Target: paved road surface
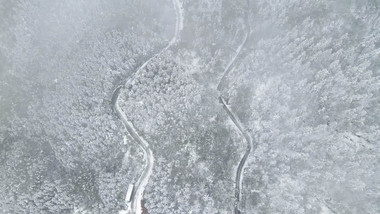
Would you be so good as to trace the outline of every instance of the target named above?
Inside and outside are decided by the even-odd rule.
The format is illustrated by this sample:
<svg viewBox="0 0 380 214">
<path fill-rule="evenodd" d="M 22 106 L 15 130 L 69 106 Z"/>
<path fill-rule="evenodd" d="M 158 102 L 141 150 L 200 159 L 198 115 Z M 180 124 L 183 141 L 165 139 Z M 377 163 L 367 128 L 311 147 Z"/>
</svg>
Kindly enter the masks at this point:
<svg viewBox="0 0 380 214">
<path fill-rule="evenodd" d="M 240 161 L 238 167 L 236 174 L 235 183 L 235 203 L 234 214 L 239 214 L 242 212 L 238 209 L 241 198 L 241 189 L 243 176 L 242 175 L 245 164 L 248 157 L 251 151 L 252 147 L 252 139 L 249 133 L 244 130 L 239 120 L 230 109 L 222 96 L 220 96 L 219 99 L 220 103 L 222 103 L 223 107 L 232 121 L 244 137 L 247 145 L 246 151 L 244 155 Z M 238 47 L 233 57 L 226 67 L 224 71 L 223 75 L 217 87 L 217 90 L 220 91 L 225 87 L 225 81 L 228 75 L 234 67 L 233 65 L 235 64 L 237 59 L 242 56 L 241 51 L 247 44 L 250 33 L 249 18 L 249 0 L 247 0 L 247 10 L 245 16 L 245 21 L 246 33 L 244 39 Z"/>
<path fill-rule="evenodd" d="M 180 0 L 173 0 L 176 18 L 176 23 L 174 36 L 167 46 L 157 53 L 150 58 L 138 68 L 136 72 L 131 76 L 125 85 L 119 85 L 115 90 L 112 96 L 111 103 L 112 101 L 112 107 L 114 111 L 122 122 L 125 127 L 129 133 L 135 141 L 142 149 L 144 153 L 144 157 L 146 164 L 142 174 L 139 179 L 135 185 L 135 191 L 133 191 L 131 199 L 131 204 L 129 212 L 140 214 L 142 213 L 141 201 L 143 200 L 143 194 L 146 186 L 153 171 L 154 159 L 153 153 L 149 145 L 141 135 L 140 136 L 133 124 L 130 122 L 125 114 L 119 107 L 118 100 L 121 90 L 127 84 L 134 79 L 134 77 L 140 73 L 152 59 L 158 56 L 175 44 L 179 40 L 180 32 L 183 28 L 183 8 Z"/>
</svg>

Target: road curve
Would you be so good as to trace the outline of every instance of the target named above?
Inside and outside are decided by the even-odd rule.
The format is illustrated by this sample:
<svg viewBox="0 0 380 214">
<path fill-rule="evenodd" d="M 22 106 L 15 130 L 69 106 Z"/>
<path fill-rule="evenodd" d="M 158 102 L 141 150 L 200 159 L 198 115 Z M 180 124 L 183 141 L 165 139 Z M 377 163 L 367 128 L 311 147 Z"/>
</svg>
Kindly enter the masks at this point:
<svg viewBox="0 0 380 214">
<path fill-rule="evenodd" d="M 235 199 L 236 197 L 234 212 L 235 214 L 239 214 L 241 213 L 239 209 L 238 208 L 239 203 L 241 199 L 241 194 L 242 178 L 243 169 L 245 165 L 247 159 L 251 151 L 253 145 L 251 136 L 248 132 L 244 130 L 239 120 L 227 105 L 225 101 L 221 95 L 218 100 L 222 103 L 223 107 L 236 127 L 237 127 L 241 134 L 244 136 L 247 146 L 246 150 L 243 157 L 242 158 L 239 163 L 238 168 L 236 172 L 235 185 Z"/>
<path fill-rule="evenodd" d="M 141 201 L 143 198 L 143 193 L 146 186 L 149 180 L 149 178 L 152 173 L 153 169 L 154 159 L 152 151 L 149 146 L 149 145 L 145 139 L 139 135 L 136 129 L 133 125 L 127 118 L 123 111 L 121 110 L 117 98 L 115 103 L 114 108 L 122 122 L 128 132 L 144 151 L 144 158 L 146 162 L 146 166 L 143 171 L 139 179 L 135 185 L 135 191 L 133 191 L 131 199 L 131 206 L 130 208 L 133 213 L 141 213 L 142 209 L 141 205 Z M 115 91 L 115 94 L 119 95 L 122 87 L 118 87 Z"/>
<path fill-rule="evenodd" d="M 228 64 L 224 70 L 222 78 L 220 80 L 218 85 L 217 86 L 217 90 L 220 91 L 221 91 L 223 87 L 223 83 L 224 83 L 226 78 L 232 69 L 234 64 L 235 63 L 237 58 L 241 56 L 241 52 L 243 48 L 247 44 L 249 35 L 250 35 L 249 16 L 248 12 L 249 6 L 249 0 L 247 0 L 247 9 L 244 21 L 245 22 L 246 32 L 246 33 L 243 40 L 236 50 L 235 53 L 235 54 Z"/>
<path fill-rule="evenodd" d="M 134 126 L 128 119 L 124 112 L 120 109 L 119 102 L 119 97 L 121 90 L 126 85 L 132 81 L 137 74 L 141 72 L 152 59 L 158 56 L 167 50 L 177 42 L 179 41 L 180 32 L 183 28 L 183 8 L 182 3 L 178 0 L 173 0 L 173 2 L 176 18 L 176 23 L 174 36 L 167 46 L 162 49 L 162 50 L 155 54 L 139 67 L 135 73 L 129 78 L 126 84 L 122 84 L 116 87 L 112 95 L 111 101 L 113 110 L 122 122 L 124 126 L 132 137 L 136 142 L 142 149 L 144 153 L 144 158 L 146 163 L 146 167 L 144 168 L 143 172 L 136 183 L 135 188 L 132 194 L 131 201 L 131 205 L 129 208 L 129 212 L 140 214 L 142 213 L 142 208 L 141 203 L 143 198 L 143 194 L 146 186 L 153 171 L 154 159 L 153 153 L 149 145 L 145 139 L 139 134 Z"/>
<path fill-rule="evenodd" d="M 238 118 L 231 110 L 226 103 L 223 97 L 220 95 L 219 100 L 223 107 L 234 124 L 238 129 L 243 136 L 246 142 L 247 146 L 246 150 L 242 158 L 239 163 L 238 168 L 236 172 L 235 185 L 235 201 L 234 214 L 240 214 L 241 212 L 239 209 L 239 203 L 241 199 L 241 189 L 243 176 L 242 175 L 245 164 L 253 146 L 252 139 L 249 132 L 245 131 Z M 232 69 L 235 62 L 238 57 L 241 57 L 241 52 L 243 48 L 247 44 L 250 33 L 249 18 L 249 4 L 250 6 L 249 0 L 247 0 L 247 10 L 245 16 L 245 21 L 246 33 L 244 38 L 242 42 L 238 47 L 233 57 L 224 70 L 224 73 L 217 86 L 217 91 L 221 92 L 224 86 L 225 80 Z"/>
</svg>

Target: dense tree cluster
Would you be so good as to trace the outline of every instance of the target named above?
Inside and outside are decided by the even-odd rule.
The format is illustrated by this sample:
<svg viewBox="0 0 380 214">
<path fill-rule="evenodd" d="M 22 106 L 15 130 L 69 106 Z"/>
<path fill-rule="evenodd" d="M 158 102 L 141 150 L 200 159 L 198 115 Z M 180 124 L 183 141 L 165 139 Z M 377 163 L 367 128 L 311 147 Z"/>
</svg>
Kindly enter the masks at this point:
<svg viewBox="0 0 380 214">
<path fill-rule="evenodd" d="M 165 125 L 174 120 L 189 121 L 190 112 L 196 112 L 194 108 L 200 101 L 200 88 L 192 78 L 187 75 L 183 69 L 176 63 L 171 60 L 170 54 L 165 55 L 167 56 L 162 55 L 154 59 L 133 79 L 127 83 L 125 92 L 120 99 L 127 101 L 121 106 L 132 122 L 145 133 L 154 134 L 160 128 L 166 127 Z M 184 129 L 184 123 L 177 123 L 178 129 Z M 194 114 L 190 117 L 195 117 L 198 115 Z"/>
<path fill-rule="evenodd" d="M 203 127 L 189 127 L 195 130 L 193 133 L 176 133 L 186 140 L 175 139 L 172 133 L 167 133 L 167 137 L 156 134 L 157 138 L 162 139 L 162 147 L 155 149 L 155 153 L 156 160 L 153 174 L 146 193 L 147 207 L 154 213 L 163 213 L 167 212 L 176 213 L 183 213 L 187 210 L 191 210 L 196 213 L 201 213 L 206 210 L 212 213 L 229 213 L 233 210 L 234 196 L 234 182 L 233 178 L 239 155 L 242 151 L 242 148 L 236 148 L 242 139 L 238 135 L 234 135 L 234 131 L 232 125 L 227 129 L 220 122 L 214 124 L 207 128 Z M 228 134 L 232 132 L 232 136 Z M 226 133 L 222 135 L 219 133 Z"/>
<path fill-rule="evenodd" d="M 228 148 L 220 145 L 232 140 L 229 135 L 220 136 L 214 129 L 224 129 L 220 122 L 212 121 L 209 117 L 217 117 L 217 111 L 210 106 L 206 108 L 199 106 L 205 103 L 217 106 L 215 97 L 208 91 L 203 91 L 190 74 L 197 71 L 186 70 L 179 64 L 172 61 L 172 53 L 168 52 L 155 58 L 132 79 L 127 84 L 120 98 L 120 104 L 128 119 L 135 125 L 139 132 L 149 143 L 153 149 L 155 160 L 154 171 L 146 193 L 147 207 L 151 213 L 181 213 L 185 210 L 203 210 L 207 209 L 222 210 L 230 210 L 233 202 L 233 187 L 231 177 L 232 168 L 236 165 L 236 159 L 231 158 Z M 212 195 L 208 204 L 204 204 L 203 198 L 205 191 Z M 186 196 L 190 191 L 193 201 L 184 200 L 181 196 Z M 230 143 L 231 150 L 235 150 L 236 143 Z M 211 158 L 214 154 L 218 154 L 218 160 Z M 213 98 L 213 102 L 206 101 Z M 216 200 L 219 196 L 221 200 Z"/>
<path fill-rule="evenodd" d="M 271 37 L 261 36 L 254 45 L 251 52 L 245 57 L 244 62 L 229 78 L 229 88 L 225 91 L 231 98 L 230 102 L 232 107 L 255 137 L 255 150 L 249 161 L 244 182 L 245 188 L 245 210 L 254 210 L 258 213 L 307 213 L 323 211 L 337 213 L 379 213 L 378 177 L 377 169 L 379 147 L 377 143 L 379 139 L 379 75 L 379 24 L 378 9 L 375 4 L 363 7 L 340 8 L 327 2 L 323 2 L 298 5 L 296 0 L 294 7 L 278 4 L 274 8 L 259 2 L 258 14 L 267 14 L 262 19 L 274 24 L 267 26 L 266 31 L 277 33 Z M 274 16 L 275 11 L 283 11 L 278 16 Z M 252 29 L 257 22 L 256 18 L 252 23 Z M 307 12 L 298 13 L 299 9 Z M 255 36 L 256 30 L 251 35 Z"/>
<path fill-rule="evenodd" d="M 123 136 L 126 132 L 112 110 L 111 101 L 112 93 L 117 84 L 121 84 L 144 60 L 164 44 L 165 34 L 162 29 L 166 20 L 153 23 L 146 20 L 135 19 L 139 16 L 153 16 L 148 2 L 108 2 L 106 8 L 103 1 L 32 2 L 20 1 L 14 8 L 14 23 L 3 35 L 16 39 L 9 44 L 1 40 L 0 49 L 8 55 L 5 59 L 9 64 L 2 73 L 1 88 L 1 96 L 11 97 L 1 104 L 8 117 L 2 115 L 1 144 L 1 179 L 0 186 L 2 194 L 0 204 L 1 213 L 55 213 L 88 212 L 115 213 L 124 207 L 124 198 L 129 183 L 136 182 L 142 170 L 142 155 L 135 143 L 127 138 L 123 141 Z M 123 23 L 132 14 L 135 22 Z M 163 8 L 171 8 L 170 1 L 168 5 L 162 4 Z M 141 9 L 138 15 L 136 8 Z M 150 28 L 144 25 L 150 23 Z"/>
<path fill-rule="evenodd" d="M 55 1 L 41 0 L 31 1 L 22 0 L 0 4 L 0 68 L 0 213 L 115 213 L 125 208 L 125 197 L 128 185 L 137 182 L 144 168 L 144 154 L 112 110 L 112 96 L 116 87 L 123 85 L 118 101 L 121 110 L 152 149 L 155 161 L 152 174 L 144 193 L 145 206 L 150 213 L 233 213 L 235 200 L 236 170 L 246 148 L 246 142 L 218 99 L 222 95 L 230 108 L 253 138 L 253 146 L 243 173 L 242 196 L 239 208 L 246 213 L 380 213 L 380 191 L 379 187 L 380 93 L 380 5 L 375 1 L 298 1 L 257 0 L 253 1 L 198 0 L 184 1 L 184 27 L 175 45 L 160 53 L 172 36 L 175 22 L 172 1 L 138 0 L 81 0 Z M 223 78 L 224 73 L 230 64 L 231 71 Z M 223 88 L 216 89 L 221 80 Z M 147 66 L 139 67 L 149 59 Z"/>
</svg>

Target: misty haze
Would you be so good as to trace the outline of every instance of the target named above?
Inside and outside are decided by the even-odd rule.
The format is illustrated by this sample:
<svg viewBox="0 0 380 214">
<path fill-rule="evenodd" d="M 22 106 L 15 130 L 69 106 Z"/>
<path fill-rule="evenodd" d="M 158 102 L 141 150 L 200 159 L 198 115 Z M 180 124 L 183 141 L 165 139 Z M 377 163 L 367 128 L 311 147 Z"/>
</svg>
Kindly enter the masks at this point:
<svg viewBox="0 0 380 214">
<path fill-rule="evenodd" d="M 72 214 L 112 213 L 119 214 L 380 214 L 380 0 L 283 0 L 0 0 L 0 214 Z"/>
</svg>

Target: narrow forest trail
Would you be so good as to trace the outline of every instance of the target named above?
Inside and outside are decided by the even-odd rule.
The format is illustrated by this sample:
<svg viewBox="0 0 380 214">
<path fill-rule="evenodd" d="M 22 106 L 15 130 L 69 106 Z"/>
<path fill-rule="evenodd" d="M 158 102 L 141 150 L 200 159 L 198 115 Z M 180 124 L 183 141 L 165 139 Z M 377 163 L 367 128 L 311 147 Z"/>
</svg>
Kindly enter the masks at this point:
<svg viewBox="0 0 380 214">
<path fill-rule="evenodd" d="M 243 170 L 247 159 L 250 153 L 253 146 L 252 139 L 248 131 L 244 129 L 239 119 L 231 110 L 222 96 L 218 97 L 220 102 L 223 106 L 223 108 L 227 113 L 229 117 L 238 129 L 245 140 L 247 145 L 246 150 L 242 158 L 239 163 L 236 173 L 235 184 L 235 202 L 234 213 L 237 214 L 243 213 L 239 209 L 239 204 L 241 200 L 241 189 L 243 177 L 242 175 L 244 170 Z M 238 58 L 242 57 L 241 51 L 247 44 L 250 33 L 249 18 L 249 0 L 247 0 L 247 8 L 244 21 L 245 23 L 246 31 L 247 31 L 242 42 L 238 47 L 235 54 L 228 64 L 224 70 L 224 73 L 217 86 L 217 90 L 222 93 L 222 89 L 226 86 L 222 84 L 224 84 L 227 77 L 233 68 L 235 63 Z"/>
<path fill-rule="evenodd" d="M 180 32 L 183 28 L 183 8 L 182 4 L 180 0 L 173 0 L 173 4 L 175 12 L 176 19 L 176 23 L 174 35 L 170 42 L 162 50 L 155 54 L 139 67 L 135 73 L 130 77 L 126 83 L 118 86 L 113 93 L 112 98 L 112 107 L 128 132 L 136 142 L 142 149 L 144 153 L 144 159 L 146 165 L 141 175 L 136 183 L 131 199 L 131 205 L 127 212 L 139 214 L 143 213 L 142 212 L 142 203 L 144 191 L 148 183 L 150 177 L 153 171 L 154 159 L 153 153 L 147 141 L 139 134 L 137 130 L 134 126 L 128 119 L 125 113 L 120 109 L 119 102 L 119 97 L 121 90 L 126 85 L 131 81 L 156 57 L 160 55 L 174 45 L 179 40 Z"/>
</svg>

